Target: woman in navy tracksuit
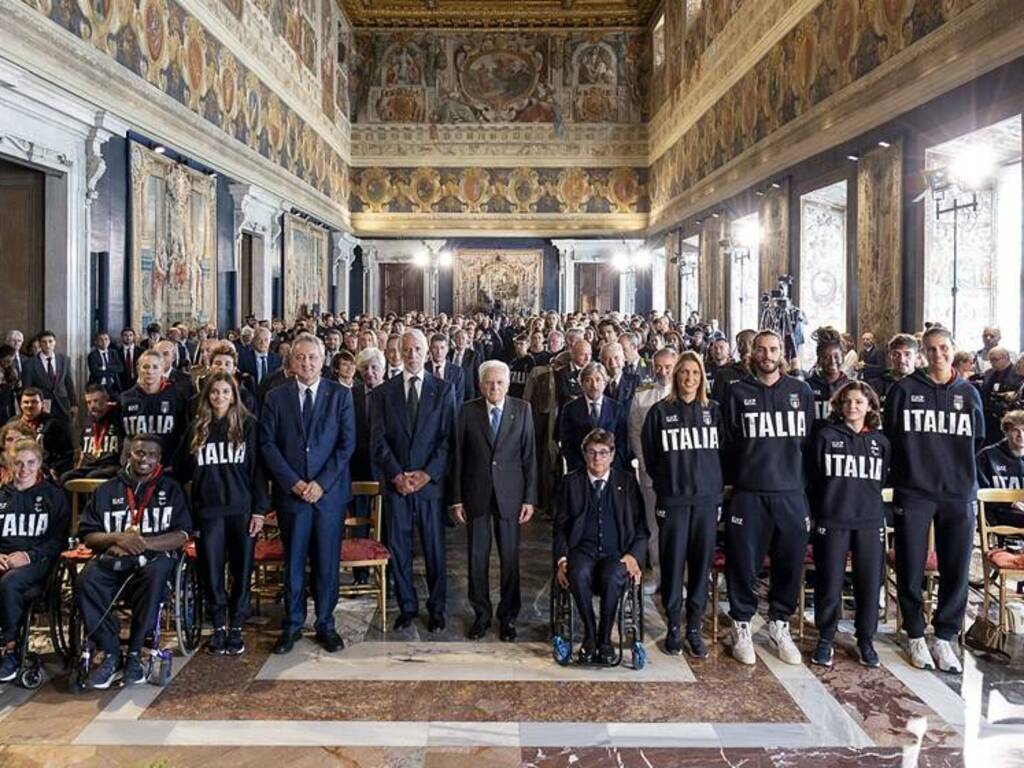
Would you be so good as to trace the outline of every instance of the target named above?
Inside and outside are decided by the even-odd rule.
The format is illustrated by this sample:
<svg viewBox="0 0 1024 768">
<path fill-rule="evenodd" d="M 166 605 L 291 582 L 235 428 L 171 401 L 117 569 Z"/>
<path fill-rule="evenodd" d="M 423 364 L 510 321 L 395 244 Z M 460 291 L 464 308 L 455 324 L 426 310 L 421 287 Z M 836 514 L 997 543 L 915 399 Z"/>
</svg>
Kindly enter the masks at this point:
<svg viewBox="0 0 1024 768">
<path fill-rule="evenodd" d="M 701 636 L 701 622 L 705 607 L 723 484 L 720 451 L 722 421 L 718 404 L 707 398 L 707 381 L 701 357 L 689 349 L 681 353 L 673 371 L 673 382 L 670 394 L 647 411 L 641 435 L 645 466 L 652 479 L 657 499 L 655 507 L 659 530 L 662 599 L 668 621 L 665 651 L 671 654 L 681 653 L 680 622 L 683 603 L 683 571 L 687 571 L 686 608 L 686 641 L 691 655 L 702 659 L 709 654 Z"/>
<path fill-rule="evenodd" d="M 852 573 L 856 611 L 855 628 L 860 661 L 867 666 L 878 667 L 879 659 L 872 642 L 878 623 L 877 600 L 881 584 L 884 549 L 885 520 L 881 492 L 887 477 L 890 454 L 890 443 L 880 431 L 880 410 L 878 396 L 867 383 L 849 381 L 833 395 L 828 419 L 816 432 L 813 445 L 810 495 L 814 525 L 812 536 L 815 571 L 815 621 L 821 637 L 811 659 L 817 665 L 832 666 L 833 642 L 842 609 L 842 592 L 848 555 L 852 555 Z"/>
</svg>

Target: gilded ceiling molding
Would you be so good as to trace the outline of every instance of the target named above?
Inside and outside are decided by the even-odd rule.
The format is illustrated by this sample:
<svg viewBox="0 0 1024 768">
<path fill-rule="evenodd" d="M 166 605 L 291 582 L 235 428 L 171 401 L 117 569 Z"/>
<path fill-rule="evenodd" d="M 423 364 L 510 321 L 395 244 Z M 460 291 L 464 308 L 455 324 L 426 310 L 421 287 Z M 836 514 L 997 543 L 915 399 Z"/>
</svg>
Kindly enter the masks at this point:
<svg viewBox="0 0 1024 768">
<path fill-rule="evenodd" d="M 672 147 L 686 131 L 693 127 L 697 120 L 720 100 L 736 82 L 783 39 L 797 23 L 820 4 L 823 0 L 746 0 L 740 10 L 736 12 L 701 57 L 699 68 L 704 75 L 694 84 L 681 83 L 674 93 L 661 105 L 649 124 L 649 158 L 652 162 Z"/>
<path fill-rule="evenodd" d="M 867 73 L 776 129 L 729 161 L 664 202 L 660 194 L 654 168 L 650 179 L 652 200 L 651 232 L 667 228 L 804 160 L 863 133 L 1015 59 L 1024 52 L 1024 16 L 1020 12 L 1020 0 L 949 0 L 952 18 Z"/>
<path fill-rule="evenodd" d="M 360 237 L 381 236 L 408 237 L 425 237 L 443 233 L 445 237 L 469 237 L 477 235 L 520 237 L 524 236 L 539 237 L 612 235 L 618 236 L 623 233 L 643 234 L 648 224 L 648 217 L 646 213 L 624 214 L 527 214 L 519 213 L 497 214 L 440 213 L 418 214 L 372 213 L 352 213 L 351 220 L 354 233 Z"/>
<path fill-rule="evenodd" d="M 626 26 L 645 26 L 660 4 L 660 0 L 532 0 L 521 0 L 511 3 L 506 0 L 444 0 L 440 2 L 425 2 L 421 0 L 338 0 L 354 27 L 428 27 L 451 28 L 560 27 L 564 28 Z"/>
</svg>

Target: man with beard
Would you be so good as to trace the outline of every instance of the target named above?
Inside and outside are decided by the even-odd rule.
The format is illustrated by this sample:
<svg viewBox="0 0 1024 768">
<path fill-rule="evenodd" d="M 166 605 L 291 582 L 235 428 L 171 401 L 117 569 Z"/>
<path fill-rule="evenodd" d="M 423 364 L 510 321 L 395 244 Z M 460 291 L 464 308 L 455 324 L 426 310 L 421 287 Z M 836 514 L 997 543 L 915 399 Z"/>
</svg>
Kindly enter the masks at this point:
<svg viewBox="0 0 1024 768">
<path fill-rule="evenodd" d="M 884 409 L 889 390 L 894 384 L 915 371 L 919 345 L 915 337 L 909 334 L 900 333 L 893 336 L 888 345 L 889 369 L 883 372 L 881 376 L 868 382 L 879 396 L 880 406 Z"/>
</svg>

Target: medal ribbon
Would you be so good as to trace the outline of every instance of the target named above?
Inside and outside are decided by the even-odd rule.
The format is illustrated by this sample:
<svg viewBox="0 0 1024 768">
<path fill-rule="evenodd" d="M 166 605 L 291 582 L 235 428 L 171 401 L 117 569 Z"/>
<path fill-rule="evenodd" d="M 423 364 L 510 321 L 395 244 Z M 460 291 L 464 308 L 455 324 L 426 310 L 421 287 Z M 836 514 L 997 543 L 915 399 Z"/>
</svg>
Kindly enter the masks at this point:
<svg viewBox="0 0 1024 768">
<path fill-rule="evenodd" d="M 149 480 L 146 484 L 148 486 L 143 495 L 140 503 L 137 506 L 134 491 L 130 486 L 126 486 L 126 494 L 128 509 L 131 515 L 131 523 L 132 527 L 138 527 L 141 519 L 142 512 L 149 504 L 156 490 L 157 480 L 162 473 L 162 467 L 158 466 Z"/>
</svg>

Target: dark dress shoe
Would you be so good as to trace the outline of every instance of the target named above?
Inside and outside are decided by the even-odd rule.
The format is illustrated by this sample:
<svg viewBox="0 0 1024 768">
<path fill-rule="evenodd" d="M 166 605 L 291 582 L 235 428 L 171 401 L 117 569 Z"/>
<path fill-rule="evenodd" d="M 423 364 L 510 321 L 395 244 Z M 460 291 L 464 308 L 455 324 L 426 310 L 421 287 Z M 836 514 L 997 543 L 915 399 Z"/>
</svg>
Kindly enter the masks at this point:
<svg viewBox="0 0 1024 768">
<path fill-rule="evenodd" d="M 316 641 L 329 653 L 334 653 L 344 649 L 344 641 L 334 628 L 323 632 L 316 633 Z"/>
<path fill-rule="evenodd" d="M 296 641 L 302 637 L 301 629 L 290 632 L 283 632 L 278 639 L 272 649 L 272 654 L 281 655 L 289 653 L 293 648 Z"/>
<path fill-rule="evenodd" d="M 490 627 L 491 622 L 486 618 L 477 616 L 467 635 L 468 639 L 473 640 L 480 640 L 486 635 Z"/>
<path fill-rule="evenodd" d="M 599 648 L 596 655 L 596 661 L 601 664 L 609 666 L 614 664 L 616 660 L 616 651 L 610 643 L 602 643 Z"/>
<path fill-rule="evenodd" d="M 502 622 L 501 624 L 499 636 L 501 641 L 506 642 L 514 642 L 517 636 L 517 632 L 513 623 L 509 622 Z"/>
<path fill-rule="evenodd" d="M 393 625 L 393 631 L 400 631 L 411 627 L 416 614 L 408 613 L 401 613 L 396 619 Z"/>
<path fill-rule="evenodd" d="M 428 624 L 428 631 L 432 633 L 444 631 L 446 625 L 446 621 L 443 614 L 435 614 L 430 616 Z"/>
<path fill-rule="evenodd" d="M 595 645 L 593 641 L 588 639 L 584 639 L 583 643 L 580 647 L 577 653 L 577 662 L 583 664 L 589 664 L 594 661 Z"/>
<path fill-rule="evenodd" d="M 680 655 L 683 651 L 682 641 L 680 635 L 680 631 L 678 626 L 670 626 L 665 639 L 664 652 L 670 655 Z"/>
</svg>

